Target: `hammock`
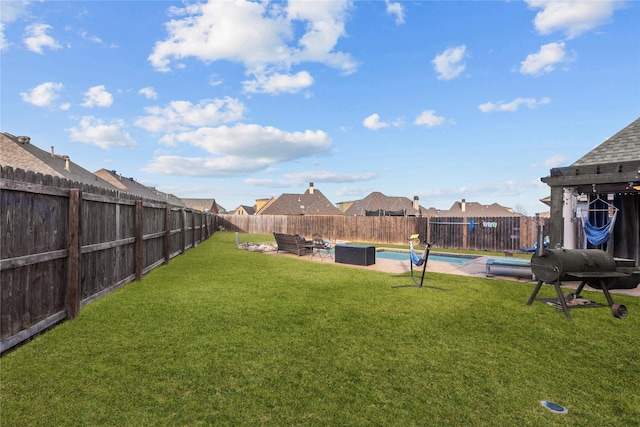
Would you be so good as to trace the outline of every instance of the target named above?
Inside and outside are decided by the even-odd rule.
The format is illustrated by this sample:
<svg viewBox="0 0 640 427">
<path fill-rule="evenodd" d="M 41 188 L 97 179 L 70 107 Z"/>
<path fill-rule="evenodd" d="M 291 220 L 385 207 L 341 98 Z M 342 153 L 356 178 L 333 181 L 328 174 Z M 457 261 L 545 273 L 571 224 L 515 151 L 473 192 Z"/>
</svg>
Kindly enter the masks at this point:
<svg viewBox="0 0 640 427">
<path fill-rule="evenodd" d="M 417 254 L 413 246 L 413 241 L 419 239 L 419 234 L 414 234 L 409 237 L 410 255 L 410 269 L 411 273 L 410 276 L 414 283 L 409 285 L 405 285 L 391 286 L 394 288 L 410 287 L 412 286 L 423 287 L 426 271 L 427 261 L 432 243 L 424 242 L 426 247 L 421 256 Z M 422 274 L 419 282 L 414 274 L 414 265 L 418 266 L 422 266 Z M 446 291 L 447 289 L 431 286 L 427 286 L 425 287 Z"/>
<path fill-rule="evenodd" d="M 610 237 L 614 227 L 617 214 L 617 210 L 610 219 L 602 226 L 596 226 L 590 223 L 587 218 L 584 222 L 584 229 L 585 235 L 587 239 L 591 244 L 596 245 L 600 245 L 608 241 Z"/>
<path fill-rule="evenodd" d="M 410 255 L 411 261 L 414 265 L 419 266 L 420 266 L 427 260 L 429 252 L 429 245 L 427 245 L 424 251 L 420 257 L 415 251 L 413 247 L 412 240 L 409 240 L 410 250 Z"/>
</svg>

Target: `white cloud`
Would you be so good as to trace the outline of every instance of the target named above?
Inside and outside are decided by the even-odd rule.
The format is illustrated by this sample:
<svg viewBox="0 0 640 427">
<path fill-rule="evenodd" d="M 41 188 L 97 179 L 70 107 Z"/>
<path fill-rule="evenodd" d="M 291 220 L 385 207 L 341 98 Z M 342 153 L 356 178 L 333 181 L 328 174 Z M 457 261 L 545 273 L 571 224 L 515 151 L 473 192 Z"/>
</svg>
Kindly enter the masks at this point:
<svg viewBox="0 0 640 427">
<path fill-rule="evenodd" d="M 78 35 L 79 33 L 80 37 L 84 39 L 98 44 L 102 44 L 103 43 L 102 39 L 96 36 L 89 35 L 86 30 L 79 30 Z"/>
<path fill-rule="evenodd" d="M 46 33 L 49 30 L 53 28 L 49 25 L 45 24 L 32 24 L 26 27 L 25 32 L 26 32 L 23 41 L 29 50 L 43 55 L 43 48 L 49 48 L 55 50 L 63 48 L 58 42 Z"/>
<path fill-rule="evenodd" d="M 368 186 L 344 186 L 336 191 L 336 195 L 343 197 L 350 197 L 355 196 L 358 198 L 364 198 L 366 194 L 368 194 L 373 191 L 373 188 Z"/>
<path fill-rule="evenodd" d="M 93 145 L 106 149 L 113 147 L 135 147 L 137 144 L 126 131 L 122 130 L 125 124 L 122 120 L 113 120 L 110 124 L 106 124 L 100 119 L 90 116 L 84 116 L 80 119 L 79 126 L 67 129 L 71 140 Z"/>
<path fill-rule="evenodd" d="M 545 97 L 540 99 L 530 98 L 517 98 L 510 102 L 499 101 L 498 103 L 489 102 L 482 104 L 478 107 L 481 111 L 486 113 L 499 111 L 500 112 L 514 112 L 518 110 L 521 105 L 527 106 L 530 109 L 534 109 L 541 105 L 545 105 L 551 102 L 550 98 Z"/>
<path fill-rule="evenodd" d="M 352 182 L 356 182 L 370 180 L 376 177 L 376 174 L 372 172 L 356 173 L 333 172 L 329 171 L 309 171 L 311 172 L 289 173 L 282 176 L 300 183 L 314 182 L 337 183 Z"/>
<path fill-rule="evenodd" d="M 144 96 L 148 99 L 157 99 L 158 96 L 153 87 L 144 87 L 138 91 L 138 94 L 140 94 Z"/>
<path fill-rule="evenodd" d="M 291 74 L 290 69 L 293 65 L 309 62 L 318 62 L 341 70 L 346 73 L 354 72 L 357 66 L 348 53 L 333 51 L 339 39 L 345 35 L 345 23 L 350 2 L 346 0 L 311 2 L 290 2 L 285 5 L 278 2 L 258 2 L 239 0 L 234 2 L 226 1 L 210 1 L 206 3 L 191 4 L 181 8 L 171 7 L 174 19 L 165 24 L 168 34 L 166 40 L 156 42 L 148 59 L 158 71 L 169 71 L 173 62 L 192 57 L 206 63 L 223 60 L 242 63 L 245 67 L 247 75 L 254 76 L 254 84 L 248 86 L 251 91 L 272 93 L 278 87 L 286 87 L 289 91 L 306 87 L 313 82 L 308 76 L 308 72 Z M 269 79 L 272 74 L 290 77 L 286 81 Z M 259 88 L 261 82 L 274 84 L 269 88 Z M 303 33 L 298 38 L 296 31 L 304 27 Z"/>
<path fill-rule="evenodd" d="M 51 106 L 52 102 L 60 96 L 60 93 L 64 87 L 62 83 L 46 82 L 35 87 L 28 92 L 24 92 L 20 93 L 23 101 L 39 107 L 44 107 Z"/>
<path fill-rule="evenodd" d="M 463 61 L 466 56 L 466 45 L 461 45 L 456 47 L 447 49 L 442 53 L 437 55 L 431 62 L 433 64 L 439 80 L 449 80 L 457 77 L 465 70 L 466 66 Z"/>
<path fill-rule="evenodd" d="M 262 170 L 269 164 L 256 159 L 250 160 L 232 156 L 222 157 L 187 157 L 163 155 L 154 158 L 151 162 L 141 169 L 143 172 L 169 175 L 190 176 L 235 176 L 244 175 L 248 173 Z"/>
<path fill-rule="evenodd" d="M 318 183 L 322 182 L 327 183 L 337 183 L 367 181 L 375 178 L 376 173 L 347 173 L 324 171 L 318 171 L 314 172 L 308 172 L 284 174 L 281 178 L 276 179 L 268 178 L 251 178 L 244 180 L 244 183 L 258 187 L 275 188 L 290 187 L 288 188 L 298 187 L 306 185 L 310 182 Z"/>
<path fill-rule="evenodd" d="M 0 23 L 0 51 L 2 51 L 7 50 L 9 46 L 9 42 L 6 39 L 4 35 L 4 23 Z"/>
<path fill-rule="evenodd" d="M 111 94 L 107 91 L 104 85 L 100 85 L 89 88 L 87 92 L 86 91 L 84 95 L 86 99 L 82 105 L 89 108 L 98 107 L 110 107 L 113 102 L 113 98 Z"/>
<path fill-rule="evenodd" d="M 390 126 L 388 123 L 380 121 L 380 116 L 377 114 L 372 114 L 363 120 L 363 126 L 374 131 L 379 129 L 388 127 Z"/>
<path fill-rule="evenodd" d="M 265 170 L 275 163 L 286 162 L 302 158 L 325 154 L 332 146 L 330 137 L 323 131 L 286 132 L 276 128 L 254 125 L 238 124 L 233 127 L 222 126 L 214 128 L 203 127 L 191 132 L 185 132 L 167 136 L 164 142 L 173 144 L 184 143 L 200 148 L 209 153 L 209 157 L 158 156 L 142 170 L 147 172 L 191 176 L 225 176 L 240 175 Z"/>
<path fill-rule="evenodd" d="M 414 124 L 417 125 L 423 125 L 429 127 L 433 127 L 438 126 L 444 123 L 446 118 L 440 117 L 436 115 L 434 110 L 425 110 L 415 119 Z"/>
<path fill-rule="evenodd" d="M 0 22 L 13 22 L 25 14 L 27 8 L 30 2 L 28 1 L 2 1 L 0 4 Z"/>
<path fill-rule="evenodd" d="M 173 140 L 177 142 L 186 143 L 199 147 L 212 154 L 218 154 L 240 156 L 247 158 L 264 158 L 273 163 L 287 161 L 326 153 L 332 145 L 330 137 L 323 131 L 288 132 L 269 126 L 261 126 L 253 124 L 237 124 L 232 127 L 224 126 L 212 128 L 203 127 L 191 132 L 185 132 L 173 136 Z"/>
<path fill-rule="evenodd" d="M 29 4 L 29 1 L 0 1 L 0 51 L 7 50 L 11 43 L 4 37 L 5 24 L 14 22 L 23 15 L 24 15 Z"/>
<path fill-rule="evenodd" d="M 557 1 L 559 0 L 525 0 L 531 9 L 541 9 L 536 15 L 534 22 L 535 27 L 538 32 L 545 35 L 550 34 L 556 31 L 561 31 L 570 39 L 574 38 L 594 28 L 598 27 L 611 21 L 612 16 L 615 10 L 624 6 L 624 1 L 618 0 L 601 0 L 595 1 L 573 0 Z"/>
<path fill-rule="evenodd" d="M 554 155 L 554 156 L 546 158 L 540 163 L 530 165 L 535 168 L 539 167 L 543 167 L 552 168 L 561 166 L 567 164 L 567 157 L 564 155 Z"/>
<path fill-rule="evenodd" d="M 392 2 L 389 0 L 385 0 L 387 13 L 395 16 L 396 25 L 400 25 L 404 23 L 404 8 L 401 3 L 397 2 Z"/>
<path fill-rule="evenodd" d="M 241 120 L 245 112 L 245 107 L 242 102 L 233 98 L 227 97 L 222 99 L 206 100 L 202 100 L 195 105 L 188 101 L 172 101 L 167 106 L 163 107 L 154 106 L 145 108 L 145 112 L 149 115 L 140 118 L 135 121 L 136 125 L 152 132 L 161 132 L 184 131 L 194 127 L 207 126 Z"/>
<path fill-rule="evenodd" d="M 510 198 L 522 195 L 532 189 L 539 188 L 539 179 L 537 180 L 523 181 L 514 181 L 510 180 L 501 182 L 494 182 L 486 183 L 470 186 L 462 186 L 458 188 L 435 188 L 424 191 L 418 191 L 419 196 L 432 199 L 447 196 L 450 198 L 461 198 L 472 199 L 485 198 L 490 200 L 494 200 L 499 197 L 506 197 Z"/>
<path fill-rule="evenodd" d="M 552 72 L 557 64 L 571 62 L 575 60 L 575 54 L 571 56 L 565 52 L 565 42 L 553 42 L 542 46 L 538 52 L 533 54 L 529 54 L 525 60 L 521 62 L 520 72 L 523 74 L 528 74 L 536 76 Z"/>
<path fill-rule="evenodd" d="M 296 93 L 303 89 L 310 87 L 313 83 L 313 78 L 307 71 L 301 71 L 294 75 L 273 73 L 274 74 L 256 74 L 254 80 L 243 82 L 244 90 L 249 93 L 268 93 L 272 94 L 285 93 Z"/>
</svg>

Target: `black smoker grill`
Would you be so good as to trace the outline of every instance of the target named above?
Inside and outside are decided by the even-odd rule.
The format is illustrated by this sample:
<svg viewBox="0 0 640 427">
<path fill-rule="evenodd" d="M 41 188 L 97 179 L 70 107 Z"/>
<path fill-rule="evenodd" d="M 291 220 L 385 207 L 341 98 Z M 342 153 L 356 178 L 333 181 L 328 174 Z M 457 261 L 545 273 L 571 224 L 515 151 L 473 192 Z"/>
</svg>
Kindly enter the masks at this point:
<svg viewBox="0 0 640 427">
<path fill-rule="evenodd" d="M 527 304 L 532 305 L 543 283 L 553 284 L 557 293 L 557 299 L 536 299 L 543 302 L 549 303 L 563 309 L 566 318 L 570 319 L 568 302 L 580 299 L 580 294 L 586 284 L 592 287 L 602 289 L 612 313 L 616 318 L 625 318 L 628 312 L 624 305 L 614 303 L 609 291 L 611 289 L 634 289 L 640 282 L 640 268 L 636 267 L 634 260 L 616 259 L 606 252 L 594 249 L 547 249 L 540 253 L 535 253 L 531 259 L 531 268 L 538 282 Z M 562 280 L 569 281 L 582 281 L 575 293 L 562 294 L 561 285 Z M 595 305 L 574 305 L 578 307 L 594 306 Z"/>
</svg>

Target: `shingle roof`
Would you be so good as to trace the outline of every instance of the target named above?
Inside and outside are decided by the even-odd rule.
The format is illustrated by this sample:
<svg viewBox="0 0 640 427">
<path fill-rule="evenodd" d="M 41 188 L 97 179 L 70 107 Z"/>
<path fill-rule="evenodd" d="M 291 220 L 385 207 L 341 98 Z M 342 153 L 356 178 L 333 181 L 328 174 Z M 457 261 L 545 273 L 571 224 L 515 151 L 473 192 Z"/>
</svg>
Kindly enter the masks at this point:
<svg viewBox="0 0 640 427">
<path fill-rule="evenodd" d="M 500 205 L 496 203 L 489 205 L 483 205 L 477 202 L 468 202 L 463 199 L 462 201 L 454 203 L 448 211 L 440 211 L 438 216 L 443 217 L 501 217 L 520 216 L 521 214 L 512 212 L 509 208 Z M 464 211 L 463 208 L 463 203 L 464 205 Z"/>
<path fill-rule="evenodd" d="M 68 156 L 54 154 L 53 149 L 49 152 L 43 150 L 32 144 L 29 137 L 17 137 L 11 134 L 5 132 L 0 134 L 0 164 L 27 171 L 31 171 L 82 183 L 108 189 L 114 191 L 119 189 L 104 180 L 70 160 Z"/>
<path fill-rule="evenodd" d="M 406 215 L 411 216 L 417 216 L 426 213 L 426 209 L 420 205 L 420 210 L 415 209 L 413 206 L 413 201 L 406 197 L 387 196 L 380 192 L 372 192 L 363 199 L 355 201 L 352 204 L 344 213 L 345 216 L 365 216 L 367 211 L 372 212 L 372 211 L 393 212 L 397 213 L 406 210 Z"/>
<path fill-rule="evenodd" d="M 242 210 L 248 215 L 254 215 L 256 211 L 256 210 L 255 206 L 241 205 L 239 205 L 238 208 L 235 209 L 233 213 L 236 214 L 241 210 Z"/>
<path fill-rule="evenodd" d="M 215 199 L 207 198 L 181 198 L 185 205 L 189 208 L 205 212 L 218 213 L 226 213 L 226 210 L 216 203 Z"/>
<path fill-rule="evenodd" d="M 133 178 L 128 178 L 118 174 L 115 170 L 100 169 L 94 173 L 97 176 L 108 182 L 122 192 L 125 192 L 146 199 L 167 202 L 173 205 L 186 207 L 185 203 L 174 195 L 162 192 L 152 187 L 149 187 L 139 183 Z"/>
<path fill-rule="evenodd" d="M 572 166 L 577 166 L 616 163 L 640 160 L 640 117 L 629 125 L 602 143 L 591 151 L 575 162 Z"/>
<path fill-rule="evenodd" d="M 287 193 L 283 194 L 275 200 L 267 207 L 260 211 L 260 214 L 267 215 L 342 215 L 342 212 L 327 199 L 319 190 L 315 189 L 311 192 L 309 189 L 302 194 L 293 194 Z"/>
</svg>

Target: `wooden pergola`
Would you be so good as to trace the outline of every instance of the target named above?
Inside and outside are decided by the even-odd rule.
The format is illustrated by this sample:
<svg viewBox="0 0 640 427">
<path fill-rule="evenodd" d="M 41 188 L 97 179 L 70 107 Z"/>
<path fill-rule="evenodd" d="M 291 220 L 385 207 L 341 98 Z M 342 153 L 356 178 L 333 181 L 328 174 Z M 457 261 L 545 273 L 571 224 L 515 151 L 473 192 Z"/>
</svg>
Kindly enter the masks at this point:
<svg viewBox="0 0 640 427">
<path fill-rule="evenodd" d="M 572 204 L 576 196 L 581 195 L 590 199 L 597 197 L 609 198 L 620 212 L 614 228 L 614 244 L 608 249 L 614 256 L 635 259 L 640 265 L 640 117 L 628 126 L 604 142 L 570 166 L 551 169 L 549 176 L 540 179 L 551 187 L 551 208 L 549 234 L 552 248 L 558 245 L 567 248 L 575 248 L 575 229 L 576 225 L 575 208 Z"/>
</svg>

